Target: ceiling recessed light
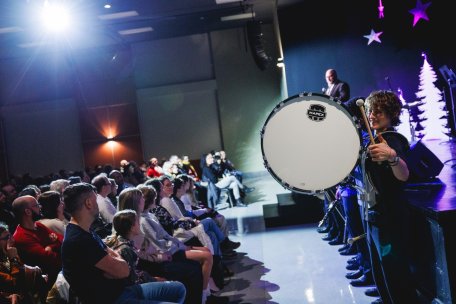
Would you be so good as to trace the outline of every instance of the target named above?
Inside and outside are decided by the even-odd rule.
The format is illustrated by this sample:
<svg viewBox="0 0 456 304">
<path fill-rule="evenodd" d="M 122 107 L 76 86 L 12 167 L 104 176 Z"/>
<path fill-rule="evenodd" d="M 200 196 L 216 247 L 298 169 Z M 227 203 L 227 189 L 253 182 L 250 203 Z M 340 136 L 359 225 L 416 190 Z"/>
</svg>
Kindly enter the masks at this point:
<svg viewBox="0 0 456 304">
<path fill-rule="evenodd" d="M 137 16 L 139 15 L 137 11 L 123 11 L 125 12 L 120 12 L 116 13 L 99 15 L 98 18 L 101 20 L 108 20 L 119 19 Z"/>
<path fill-rule="evenodd" d="M 7 33 L 11 33 L 23 31 L 23 29 L 22 28 L 13 26 L 14 27 L 6 27 L 0 28 L 0 34 Z"/>
<path fill-rule="evenodd" d="M 247 13 L 244 13 L 232 15 L 226 16 L 221 17 L 220 20 L 223 21 L 230 21 L 247 19 L 251 19 L 255 17 L 255 12 L 251 12 Z"/>
<path fill-rule="evenodd" d="M 122 35 L 129 35 L 142 33 L 154 31 L 152 27 L 142 27 L 140 28 L 136 28 L 124 30 L 119 30 L 118 33 Z"/>
</svg>

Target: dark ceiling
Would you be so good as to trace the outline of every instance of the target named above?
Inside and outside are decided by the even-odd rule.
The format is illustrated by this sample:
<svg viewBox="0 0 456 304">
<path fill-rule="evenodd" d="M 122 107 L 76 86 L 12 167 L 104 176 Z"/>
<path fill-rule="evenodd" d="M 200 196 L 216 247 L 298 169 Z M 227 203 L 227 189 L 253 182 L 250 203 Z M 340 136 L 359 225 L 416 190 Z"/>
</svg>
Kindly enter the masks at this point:
<svg viewBox="0 0 456 304">
<path fill-rule="evenodd" d="M 266 23 L 271 23 L 274 10 L 281 6 L 287 6 L 300 0 L 247 0 L 243 1 L 211 0 L 47 0 L 49 3 L 56 2 L 64 3 L 71 15 L 72 25 L 68 30 L 58 35 L 47 32 L 41 26 L 40 12 L 46 0 L 2 0 L 0 4 L 0 57 L 4 58 L 18 56 L 32 52 L 38 48 L 54 48 L 64 44 L 74 49 L 95 47 L 166 38 L 238 27 L 242 27 L 250 18 L 239 20 L 221 21 L 221 17 L 239 14 L 255 14 L 254 20 Z M 152 28 L 152 31 L 127 35 L 118 32 L 139 28 Z M 105 15 L 127 12 L 132 16 L 115 19 L 102 19 Z M 104 4 L 110 2 L 111 8 L 104 8 Z"/>
</svg>

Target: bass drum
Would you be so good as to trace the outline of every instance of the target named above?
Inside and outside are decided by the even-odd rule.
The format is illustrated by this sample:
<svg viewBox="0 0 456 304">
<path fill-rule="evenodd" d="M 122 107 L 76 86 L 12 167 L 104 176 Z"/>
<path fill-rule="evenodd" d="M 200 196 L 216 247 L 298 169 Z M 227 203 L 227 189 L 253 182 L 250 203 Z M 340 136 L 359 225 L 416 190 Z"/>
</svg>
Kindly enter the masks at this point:
<svg viewBox="0 0 456 304">
<path fill-rule="evenodd" d="M 321 193 L 343 181 L 351 172 L 356 165 L 358 161 L 362 147 L 359 124 L 357 119 L 349 113 L 345 107 L 338 101 L 325 95 L 314 93 L 301 93 L 279 103 L 269 115 L 261 131 L 261 145 L 264 165 L 273 177 L 283 186 L 292 191 L 307 194 L 314 194 Z"/>
</svg>

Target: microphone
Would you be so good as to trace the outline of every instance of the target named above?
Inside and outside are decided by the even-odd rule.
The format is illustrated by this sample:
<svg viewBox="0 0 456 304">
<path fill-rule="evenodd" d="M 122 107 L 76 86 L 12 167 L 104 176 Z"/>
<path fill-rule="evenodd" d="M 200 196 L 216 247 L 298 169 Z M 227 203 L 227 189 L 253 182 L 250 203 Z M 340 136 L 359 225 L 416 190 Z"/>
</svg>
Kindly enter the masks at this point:
<svg viewBox="0 0 456 304">
<path fill-rule="evenodd" d="M 393 91 L 390 81 L 390 79 L 388 75 L 387 77 L 386 75 L 385 80 L 387 83 L 390 90 L 391 91 Z"/>
</svg>

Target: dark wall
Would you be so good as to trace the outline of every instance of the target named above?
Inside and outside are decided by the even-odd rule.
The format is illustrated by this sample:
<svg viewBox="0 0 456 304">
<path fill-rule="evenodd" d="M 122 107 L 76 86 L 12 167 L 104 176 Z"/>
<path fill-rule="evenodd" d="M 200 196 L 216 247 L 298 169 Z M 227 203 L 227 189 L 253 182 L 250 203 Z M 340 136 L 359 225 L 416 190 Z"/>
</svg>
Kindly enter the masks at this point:
<svg viewBox="0 0 456 304">
<path fill-rule="evenodd" d="M 383 0 L 385 19 L 378 19 L 377 1 L 345 1 L 341 2 L 325 1 L 308 1 L 279 10 L 279 20 L 285 60 L 288 90 L 290 96 L 302 91 L 321 92 L 322 87 L 326 85 L 324 74 L 327 68 L 336 68 L 341 79 L 348 81 L 352 89 L 352 96 L 364 96 L 376 89 L 390 89 L 397 90 L 398 86 L 403 90 L 405 99 L 409 101 L 415 99 L 415 93 L 418 89 L 420 69 L 423 63 L 421 52 L 426 52 L 430 63 L 440 77 L 438 68 L 445 64 L 454 69 L 456 68 L 455 47 L 450 45 L 449 39 L 437 37 L 448 33 L 449 19 L 451 12 L 450 5 L 443 1 L 433 1 L 427 11 L 430 21 L 420 20 L 413 28 L 413 15 L 408 11 L 415 7 L 416 1 L 398 1 L 391 3 Z M 373 42 L 367 46 L 368 40 L 362 36 L 370 34 L 371 28 L 376 32 L 384 31 L 380 38 L 383 43 Z M 444 88 L 446 84 L 443 79 L 439 79 L 438 86 Z"/>
</svg>

